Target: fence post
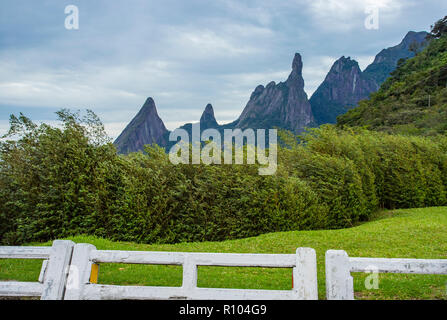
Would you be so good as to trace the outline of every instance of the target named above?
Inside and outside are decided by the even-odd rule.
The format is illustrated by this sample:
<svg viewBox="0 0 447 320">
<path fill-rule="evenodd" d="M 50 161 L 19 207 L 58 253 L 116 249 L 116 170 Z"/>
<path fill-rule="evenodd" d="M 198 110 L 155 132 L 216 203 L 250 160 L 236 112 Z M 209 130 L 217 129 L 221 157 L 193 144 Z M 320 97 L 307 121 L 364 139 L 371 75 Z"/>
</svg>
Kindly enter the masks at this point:
<svg viewBox="0 0 447 320">
<path fill-rule="evenodd" d="M 90 244 L 76 244 L 73 251 L 73 254 L 69 272 L 67 281 L 67 285 L 64 298 L 66 300 L 82 300 L 83 294 L 84 286 L 89 283 L 92 266 L 92 262 L 90 259 L 90 255 L 91 251 L 96 250 L 96 247 Z"/>
<path fill-rule="evenodd" d="M 187 291 L 194 290 L 197 286 L 197 266 L 194 260 L 190 255 L 186 254 L 185 259 L 183 265 L 183 276 L 182 287 Z"/>
<path fill-rule="evenodd" d="M 293 270 L 293 290 L 296 291 L 298 299 L 311 300 L 318 300 L 317 275 L 317 270 L 316 253 L 314 249 L 310 248 L 298 248 L 296 251 L 296 266 Z"/>
<path fill-rule="evenodd" d="M 328 300 L 354 300 L 353 283 L 353 279 L 350 273 L 350 268 L 349 257 L 345 251 L 341 250 L 328 250 L 325 255 L 326 286 L 326 295 Z"/>
<path fill-rule="evenodd" d="M 41 296 L 41 300 L 61 300 L 63 299 L 67 276 L 68 267 L 71 260 L 74 242 L 66 240 L 55 240 L 53 243 L 46 270 L 44 278 L 42 295 Z"/>
</svg>

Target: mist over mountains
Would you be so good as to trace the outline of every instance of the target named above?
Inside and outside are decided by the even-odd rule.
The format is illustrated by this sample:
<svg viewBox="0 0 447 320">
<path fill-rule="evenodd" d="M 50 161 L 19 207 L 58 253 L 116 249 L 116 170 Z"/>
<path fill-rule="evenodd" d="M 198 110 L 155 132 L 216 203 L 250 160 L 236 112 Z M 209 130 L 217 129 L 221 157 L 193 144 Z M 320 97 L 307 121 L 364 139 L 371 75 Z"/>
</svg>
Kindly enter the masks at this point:
<svg viewBox="0 0 447 320">
<path fill-rule="evenodd" d="M 264 129 L 277 128 L 286 129 L 298 134 L 308 127 L 313 127 L 328 123 L 335 123 L 338 116 L 357 106 L 358 102 L 369 98 L 370 94 L 377 91 L 390 74 L 396 67 L 399 60 L 415 56 L 415 51 L 424 47 L 427 33 L 409 31 L 399 45 L 384 49 L 377 54 L 373 62 L 362 72 L 357 61 L 344 56 L 336 60 L 322 83 L 309 99 L 304 90 L 304 80 L 302 74 L 303 62 L 300 54 L 296 53 L 292 62 L 292 70 L 286 81 L 277 83 L 271 82 L 265 86 L 261 85 L 256 87 L 241 114 L 235 121 L 224 125 L 219 125 L 215 118 L 212 104 L 207 105 L 198 123 L 194 124 L 189 123 L 180 127 L 191 133 L 193 125 L 200 125 L 200 131 L 212 128 L 222 131 L 226 129 Z M 169 132 L 158 115 L 155 103 L 152 98 L 148 98 L 141 109 L 114 142 L 119 153 L 128 153 L 142 150 L 144 145 L 154 143 L 166 148 L 172 144 L 169 140 Z"/>
</svg>

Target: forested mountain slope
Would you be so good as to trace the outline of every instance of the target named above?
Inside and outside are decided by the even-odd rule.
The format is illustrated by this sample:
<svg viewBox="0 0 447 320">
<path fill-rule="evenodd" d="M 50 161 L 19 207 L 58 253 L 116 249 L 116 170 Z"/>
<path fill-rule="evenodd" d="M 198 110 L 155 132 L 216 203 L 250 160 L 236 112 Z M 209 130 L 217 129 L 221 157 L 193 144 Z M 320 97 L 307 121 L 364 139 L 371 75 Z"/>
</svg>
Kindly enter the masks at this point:
<svg viewBox="0 0 447 320">
<path fill-rule="evenodd" d="M 447 132 L 447 34 L 442 34 L 437 38 L 433 39 L 427 47 L 413 58 L 399 61 L 398 67 L 384 83 L 377 93 L 372 94 L 370 100 L 361 101 L 358 107 L 337 118 L 337 125 L 342 126 L 365 126 L 373 130 L 395 133 L 431 135 Z"/>
</svg>

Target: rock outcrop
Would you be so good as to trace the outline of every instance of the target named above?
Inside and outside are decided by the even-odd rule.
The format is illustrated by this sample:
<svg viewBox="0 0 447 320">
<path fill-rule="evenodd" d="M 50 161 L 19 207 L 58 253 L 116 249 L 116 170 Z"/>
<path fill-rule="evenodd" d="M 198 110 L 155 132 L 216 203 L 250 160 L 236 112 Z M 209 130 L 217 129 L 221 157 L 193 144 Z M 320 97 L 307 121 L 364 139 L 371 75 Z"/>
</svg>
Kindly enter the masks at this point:
<svg viewBox="0 0 447 320">
<path fill-rule="evenodd" d="M 144 145 L 155 143 L 161 146 L 166 145 L 169 131 L 166 128 L 163 122 L 158 115 L 154 100 L 150 96 L 144 104 L 138 113 L 126 127 L 116 140 L 114 143 L 117 148 L 118 152 L 126 154 L 132 152 L 143 150 Z"/>
<path fill-rule="evenodd" d="M 313 124 L 314 119 L 312 114 L 311 107 L 304 89 L 304 81 L 302 75 L 302 60 L 300 54 L 296 53 L 292 65 L 292 71 L 287 80 L 279 83 L 271 82 L 265 87 L 260 84 L 253 92 L 245 108 L 240 116 L 232 125 L 236 128 L 244 129 L 248 128 L 259 129 L 266 129 L 276 127 L 287 129 L 297 133 L 302 132 L 305 127 Z"/>
<path fill-rule="evenodd" d="M 416 49 L 417 52 L 427 45 L 426 37 L 429 33 L 425 32 L 419 32 L 409 31 L 401 43 L 396 46 L 384 49 L 378 54 L 376 56 L 372 64 L 371 64 L 363 71 L 364 75 L 375 80 L 379 87 L 389 76 L 391 72 L 395 70 L 399 60 L 414 57 Z"/>
<path fill-rule="evenodd" d="M 200 119 L 200 124 L 201 130 L 204 130 L 209 128 L 213 128 L 217 129 L 219 126 L 215 118 L 214 112 L 213 108 L 211 104 L 207 104 L 207 105 Z"/>
<path fill-rule="evenodd" d="M 374 61 L 362 72 L 359 67 L 357 62 L 348 58 L 343 57 L 336 61 L 323 82 L 310 98 L 310 102 L 314 116 L 318 125 L 326 123 L 335 123 L 337 116 L 345 113 L 356 106 L 360 100 L 368 99 L 371 93 L 375 92 L 379 89 L 381 84 L 388 78 L 391 72 L 395 70 L 400 59 L 405 59 L 415 56 L 415 51 L 422 50 L 427 43 L 425 39 L 427 32 L 417 32 L 409 31 L 400 44 L 396 46 L 384 49 L 376 56 Z"/>
<path fill-rule="evenodd" d="M 379 87 L 376 82 L 363 74 L 357 62 L 351 59 L 343 56 L 334 63 L 322 84 L 318 88 L 312 96 L 310 100 L 312 111 L 318 124 L 331 123 L 335 123 L 338 115 L 343 114 L 351 108 L 355 107 L 360 100 L 368 98 L 371 92 L 377 91 Z"/>
<path fill-rule="evenodd" d="M 193 126 L 200 126 L 200 131 L 211 128 L 215 128 L 221 132 L 225 129 L 268 129 L 276 127 L 290 130 L 296 133 L 302 132 L 305 128 L 327 123 L 335 123 L 337 116 L 356 106 L 360 100 L 369 98 L 371 92 L 376 92 L 389 75 L 396 67 L 399 60 L 414 56 L 414 52 L 422 49 L 425 45 L 426 32 L 414 32 L 410 31 L 399 45 L 382 50 L 375 58 L 374 62 L 362 72 L 357 62 L 349 58 L 342 57 L 334 63 L 322 84 L 317 89 L 309 100 L 304 90 L 304 81 L 302 75 L 303 64 L 300 54 L 296 53 L 292 65 L 292 70 L 287 80 L 277 84 L 272 81 L 266 86 L 260 85 L 256 87 L 239 118 L 233 122 L 223 125 L 219 125 L 214 116 L 214 111 L 211 103 L 207 105 L 198 123 L 193 124 L 189 123 L 181 127 L 191 134 Z M 140 111 L 115 141 L 118 151 L 124 153 L 141 150 L 145 144 L 155 143 L 166 148 L 176 143 L 168 141 L 169 133 L 157 113 L 153 98 L 148 98 Z"/>
</svg>

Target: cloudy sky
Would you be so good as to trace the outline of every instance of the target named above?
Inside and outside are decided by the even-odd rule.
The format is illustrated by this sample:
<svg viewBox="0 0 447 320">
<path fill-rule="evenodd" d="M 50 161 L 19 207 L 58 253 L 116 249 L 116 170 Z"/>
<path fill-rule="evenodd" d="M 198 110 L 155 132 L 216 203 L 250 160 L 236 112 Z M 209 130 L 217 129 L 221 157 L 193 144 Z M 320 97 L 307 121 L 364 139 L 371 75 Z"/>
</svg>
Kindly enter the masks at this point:
<svg viewBox="0 0 447 320">
<path fill-rule="evenodd" d="M 138 111 L 147 97 L 154 97 L 160 116 L 170 130 L 186 122 L 197 122 L 207 103 L 213 103 L 217 121 L 221 123 L 230 122 L 238 117 L 255 87 L 273 81 L 284 81 L 289 73 L 294 53 L 299 52 L 303 57 L 306 92 L 310 96 L 324 78 L 333 62 L 343 55 L 352 57 L 358 61 L 363 70 L 381 49 L 398 44 L 408 31 L 428 31 L 431 24 L 447 14 L 447 1 L 443 0 L 255 0 L 131 0 L 0 0 L 0 134 L 7 131 L 9 114 L 23 112 L 34 120 L 52 123 L 55 119 L 54 112 L 61 108 L 83 109 L 89 108 L 96 112 L 103 121 L 110 136 L 114 139 Z M 79 10 L 79 30 L 65 29 L 65 7 L 74 4 Z M 373 5 L 379 8 L 379 29 L 365 28 L 366 10 Z"/>
</svg>

